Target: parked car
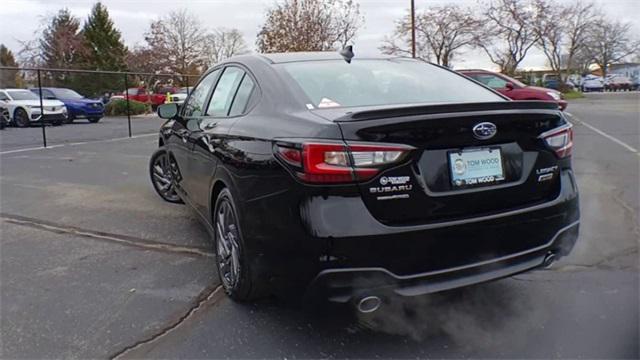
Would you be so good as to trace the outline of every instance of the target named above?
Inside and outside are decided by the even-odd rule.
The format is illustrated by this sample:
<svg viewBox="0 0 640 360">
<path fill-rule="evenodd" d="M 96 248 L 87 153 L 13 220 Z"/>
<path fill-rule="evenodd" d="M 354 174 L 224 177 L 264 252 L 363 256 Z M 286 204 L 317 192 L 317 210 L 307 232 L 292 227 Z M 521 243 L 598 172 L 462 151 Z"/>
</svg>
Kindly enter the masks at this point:
<svg viewBox="0 0 640 360">
<path fill-rule="evenodd" d="M 637 76 L 632 79 L 632 90 L 636 91 L 640 89 L 640 76 Z"/>
<path fill-rule="evenodd" d="M 121 94 L 112 96 L 112 100 L 119 99 L 126 99 L 128 94 L 129 99 L 145 103 L 151 103 L 152 108 L 155 108 L 159 105 L 165 103 L 166 97 L 166 93 L 156 93 L 150 92 L 144 87 L 139 87 L 135 88 L 131 88 Z"/>
<path fill-rule="evenodd" d="M 628 91 L 632 90 L 633 86 L 631 79 L 625 76 L 613 74 L 613 75 L 607 77 L 605 84 L 605 90 L 612 91 Z"/>
<path fill-rule="evenodd" d="M 564 98 L 561 92 L 551 89 L 527 85 L 506 75 L 483 70 L 459 70 L 459 72 L 489 87 L 514 100 L 534 100 L 551 101 L 556 102 L 562 111 L 567 107 L 567 103 Z"/>
<path fill-rule="evenodd" d="M 8 125 L 9 121 L 9 117 L 8 110 L 2 105 L 4 105 L 2 101 L 0 101 L 0 129 L 3 129 Z"/>
<path fill-rule="evenodd" d="M 63 123 L 67 118 L 67 109 L 63 103 L 57 100 L 53 100 L 43 99 L 42 102 L 44 113 L 41 113 L 40 98 L 27 89 L 0 89 L 0 101 L 4 102 L 4 106 L 8 110 L 10 123 L 19 127 L 25 127 L 29 126 L 33 123 L 43 121 L 57 126 Z"/>
<path fill-rule="evenodd" d="M 596 91 L 600 92 L 604 91 L 604 82 L 603 78 L 598 76 L 592 75 L 586 75 L 582 80 L 581 88 L 583 92 L 589 92 Z"/>
<path fill-rule="evenodd" d="M 70 89 L 64 88 L 56 88 L 48 87 L 46 88 L 42 88 L 42 95 L 44 99 L 53 100 L 60 100 L 66 106 L 68 113 L 65 123 L 71 123 L 76 119 L 85 118 L 92 123 L 97 123 L 104 115 L 104 106 L 100 100 L 89 99 Z M 39 96 L 39 88 L 31 88 L 30 90 L 35 94 Z"/>
<path fill-rule="evenodd" d="M 7 101 L 2 99 L 4 99 L 4 97 L 0 96 L 0 129 L 4 129 L 9 123 L 9 114 L 7 108 Z"/>
<path fill-rule="evenodd" d="M 544 74 L 542 80 L 543 86 L 550 89 L 559 90 L 559 86 L 561 82 L 556 74 Z"/>
<path fill-rule="evenodd" d="M 381 57 L 352 60 L 347 50 L 343 57 L 336 53 L 253 54 L 231 58 L 209 69 L 201 78 L 182 107 L 172 102 L 158 107 L 159 116 L 167 120 L 160 128 L 158 149 L 152 156 L 149 167 L 152 185 L 163 200 L 191 205 L 211 235 L 221 282 L 229 297 L 242 302 L 269 294 L 290 295 L 305 291 L 308 296 L 356 304 L 361 311 L 375 311 L 385 293 L 411 297 L 505 277 L 548 265 L 557 258 L 568 254 L 577 238 L 579 219 L 578 194 L 571 165 L 572 127 L 554 102 L 514 101 L 455 72 L 414 59 Z"/>
<path fill-rule="evenodd" d="M 170 95 L 169 100 L 171 100 L 166 102 L 173 102 L 179 104 L 183 104 L 186 99 L 192 88 L 193 87 L 181 87 L 174 93 Z"/>
</svg>

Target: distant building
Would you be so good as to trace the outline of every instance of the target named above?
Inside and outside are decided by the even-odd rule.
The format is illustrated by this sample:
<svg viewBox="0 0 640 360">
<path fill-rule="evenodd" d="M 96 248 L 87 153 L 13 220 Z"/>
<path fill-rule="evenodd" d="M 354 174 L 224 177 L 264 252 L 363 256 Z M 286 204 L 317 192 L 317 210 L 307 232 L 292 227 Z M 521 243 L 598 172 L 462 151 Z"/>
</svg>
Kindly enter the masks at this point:
<svg viewBox="0 0 640 360">
<path fill-rule="evenodd" d="M 609 66 L 608 73 L 613 74 L 617 74 L 632 78 L 640 77 L 640 63 L 622 63 L 620 64 L 613 64 Z"/>
</svg>

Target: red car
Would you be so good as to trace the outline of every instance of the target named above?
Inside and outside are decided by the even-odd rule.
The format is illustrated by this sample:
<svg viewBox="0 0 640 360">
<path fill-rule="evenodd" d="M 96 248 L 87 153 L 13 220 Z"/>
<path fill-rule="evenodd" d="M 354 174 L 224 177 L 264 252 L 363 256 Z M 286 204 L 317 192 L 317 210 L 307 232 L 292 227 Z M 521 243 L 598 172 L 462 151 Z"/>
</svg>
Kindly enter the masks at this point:
<svg viewBox="0 0 640 360">
<path fill-rule="evenodd" d="M 557 90 L 533 86 L 529 86 L 517 80 L 503 74 L 482 70 L 459 70 L 459 72 L 489 87 L 514 100 L 534 100 L 553 101 L 557 103 L 562 111 L 567 107 L 567 103 L 564 99 L 562 93 Z"/>
<path fill-rule="evenodd" d="M 139 87 L 135 88 L 129 88 L 127 92 L 130 100 L 138 101 L 145 103 L 150 102 L 154 108 L 158 106 L 165 103 L 167 93 L 175 93 L 177 89 L 173 88 L 162 88 L 163 91 L 157 93 L 149 92 L 147 88 L 143 87 Z M 127 98 L 124 92 L 120 96 L 123 98 Z"/>
</svg>

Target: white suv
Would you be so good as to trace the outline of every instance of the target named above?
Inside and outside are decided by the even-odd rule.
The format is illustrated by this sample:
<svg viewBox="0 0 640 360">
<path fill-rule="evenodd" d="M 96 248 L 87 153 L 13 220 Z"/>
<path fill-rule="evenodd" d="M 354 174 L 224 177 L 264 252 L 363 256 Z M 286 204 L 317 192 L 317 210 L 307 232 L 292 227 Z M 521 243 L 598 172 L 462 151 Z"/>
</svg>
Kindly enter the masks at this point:
<svg viewBox="0 0 640 360">
<path fill-rule="evenodd" d="M 0 89 L 0 107 L 4 108 L 8 111 L 9 121 L 14 125 L 20 127 L 24 127 L 28 126 L 33 122 L 43 121 L 52 123 L 54 125 L 60 125 L 67 117 L 67 110 L 63 102 L 57 100 L 47 100 L 43 99 L 42 102 L 44 113 L 41 113 L 40 98 L 29 90 L 23 89 Z"/>
</svg>

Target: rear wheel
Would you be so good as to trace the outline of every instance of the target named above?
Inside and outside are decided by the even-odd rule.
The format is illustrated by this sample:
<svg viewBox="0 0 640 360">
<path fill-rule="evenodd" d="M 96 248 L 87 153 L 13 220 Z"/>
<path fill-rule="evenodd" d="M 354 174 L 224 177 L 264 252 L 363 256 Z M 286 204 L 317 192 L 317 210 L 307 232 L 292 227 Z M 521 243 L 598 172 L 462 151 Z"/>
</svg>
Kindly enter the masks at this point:
<svg viewBox="0 0 640 360">
<path fill-rule="evenodd" d="M 149 168 L 151 181 L 156 192 L 165 201 L 173 203 L 182 203 L 182 201 L 175 189 L 175 184 L 173 180 L 173 173 L 171 170 L 171 160 L 168 153 L 164 148 L 160 148 L 152 155 Z"/>
<path fill-rule="evenodd" d="M 73 122 L 75 119 L 74 114 L 73 116 L 70 112 L 67 117 L 63 122 L 65 124 L 69 124 L 73 123 Z"/>
<path fill-rule="evenodd" d="M 14 114 L 14 124 L 18 127 L 26 127 L 30 125 L 30 122 L 29 117 L 27 113 L 24 109 L 20 108 L 17 108 Z"/>
<path fill-rule="evenodd" d="M 96 123 L 102 118 L 98 117 L 90 117 L 92 118 L 88 118 L 88 121 L 91 123 Z"/>
<path fill-rule="evenodd" d="M 266 289 L 263 282 L 259 281 L 259 275 L 251 266 L 242 235 L 233 198 L 229 190 L 225 188 L 219 194 L 215 204 L 214 218 L 216 263 L 220 280 L 228 296 L 237 301 L 247 301 L 266 296 Z"/>
</svg>

